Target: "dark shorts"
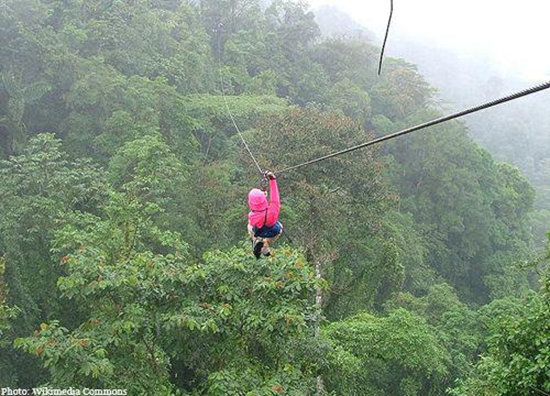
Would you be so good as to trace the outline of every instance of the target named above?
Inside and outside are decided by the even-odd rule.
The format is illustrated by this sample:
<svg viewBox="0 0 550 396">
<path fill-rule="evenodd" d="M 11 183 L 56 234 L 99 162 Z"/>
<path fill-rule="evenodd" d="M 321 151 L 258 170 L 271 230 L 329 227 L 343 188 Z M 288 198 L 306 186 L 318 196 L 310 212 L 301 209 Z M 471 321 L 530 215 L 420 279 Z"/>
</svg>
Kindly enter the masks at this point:
<svg viewBox="0 0 550 396">
<path fill-rule="evenodd" d="M 272 238 L 282 233 L 282 225 L 278 220 L 274 225 L 270 227 L 264 226 L 262 228 L 258 228 L 254 226 L 252 229 L 254 233 L 255 236 L 258 236 L 264 238 Z"/>
</svg>

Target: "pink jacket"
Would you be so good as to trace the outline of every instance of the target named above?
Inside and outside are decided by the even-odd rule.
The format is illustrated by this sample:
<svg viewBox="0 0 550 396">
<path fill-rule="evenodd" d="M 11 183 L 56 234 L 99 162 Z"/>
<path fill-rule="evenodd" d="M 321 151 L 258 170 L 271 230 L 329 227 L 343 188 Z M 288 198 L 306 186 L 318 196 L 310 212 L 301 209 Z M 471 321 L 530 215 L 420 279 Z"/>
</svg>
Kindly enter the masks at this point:
<svg viewBox="0 0 550 396">
<path fill-rule="evenodd" d="M 278 221 L 280 209 L 280 201 L 277 183 L 275 179 L 269 181 L 270 197 L 270 201 L 268 205 L 266 196 L 264 192 L 258 189 L 252 189 L 248 195 L 248 204 L 251 211 L 248 215 L 249 223 L 251 226 L 255 226 L 259 228 L 263 227 L 264 223 L 269 227 L 273 226 Z"/>
</svg>

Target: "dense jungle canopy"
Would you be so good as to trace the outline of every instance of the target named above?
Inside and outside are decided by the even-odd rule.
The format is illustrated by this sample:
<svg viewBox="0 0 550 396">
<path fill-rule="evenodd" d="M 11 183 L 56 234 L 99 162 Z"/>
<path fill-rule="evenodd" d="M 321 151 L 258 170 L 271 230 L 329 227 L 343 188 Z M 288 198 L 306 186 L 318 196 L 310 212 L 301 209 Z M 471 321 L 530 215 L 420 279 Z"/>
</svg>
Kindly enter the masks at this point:
<svg viewBox="0 0 550 396">
<path fill-rule="evenodd" d="M 278 179 L 282 200 L 281 219 L 289 238 L 279 240 L 270 258 L 254 259 L 246 232 L 247 192 L 261 181 L 233 126 L 227 106 L 264 169 L 276 170 L 440 116 L 434 90 L 413 64 L 387 56 L 381 76 L 377 75 L 379 48 L 365 37 L 323 36 L 313 14 L 302 2 L 246 0 L 0 0 L 0 388 L 120 388 L 132 395 L 539 395 L 550 394 L 550 252 L 534 237 L 549 229 L 548 191 L 536 184 L 550 174 L 550 157 L 533 154 L 521 169 L 502 161 L 521 157 L 521 147 L 504 139 L 485 144 L 499 159 L 474 141 L 464 123 L 456 121 L 291 172 Z M 476 117 L 476 141 L 490 140 L 490 125 Z M 550 121 L 545 120 L 545 139 L 536 144 L 540 152 L 550 153 Z M 514 121 L 493 123 L 507 136 L 515 135 Z"/>
</svg>

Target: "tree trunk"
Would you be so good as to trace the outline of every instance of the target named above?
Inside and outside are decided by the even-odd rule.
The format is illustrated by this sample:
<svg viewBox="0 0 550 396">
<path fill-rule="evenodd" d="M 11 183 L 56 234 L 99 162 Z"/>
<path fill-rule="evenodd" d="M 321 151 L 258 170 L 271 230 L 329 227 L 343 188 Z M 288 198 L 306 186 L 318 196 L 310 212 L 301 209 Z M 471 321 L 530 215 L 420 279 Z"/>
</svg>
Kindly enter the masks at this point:
<svg viewBox="0 0 550 396">
<path fill-rule="evenodd" d="M 323 298 L 323 293 L 322 288 L 318 285 L 316 289 L 316 299 L 317 319 L 315 325 L 315 336 L 316 340 L 319 337 L 320 333 L 321 318 Z M 317 396 L 322 396 L 324 393 L 324 389 L 322 377 L 323 376 L 319 375 L 317 377 L 317 393 L 316 391 Z M 320 260 L 316 260 L 315 271 L 317 280 L 320 280 L 322 275 L 322 265 Z"/>
</svg>

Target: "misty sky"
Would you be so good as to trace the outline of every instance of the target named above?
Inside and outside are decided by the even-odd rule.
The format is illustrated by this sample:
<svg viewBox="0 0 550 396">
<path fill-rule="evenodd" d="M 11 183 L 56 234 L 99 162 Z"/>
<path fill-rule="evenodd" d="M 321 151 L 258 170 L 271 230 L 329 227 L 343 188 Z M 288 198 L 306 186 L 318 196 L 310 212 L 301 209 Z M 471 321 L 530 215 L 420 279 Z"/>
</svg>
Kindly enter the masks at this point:
<svg viewBox="0 0 550 396">
<path fill-rule="evenodd" d="M 496 0 L 394 0 L 394 13 L 388 46 L 391 52 L 391 39 L 402 37 L 421 39 L 441 47 L 453 50 L 463 54 L 489 57 L 496 68 L 505 74 L 512 74 L 535 81 L 550 80 L 550 53 L 549 49 L 550 33 L 550 0 L 516 0 L 512 1 Z M 315 8 L 325 4 L 334 6 L 349 14 L 359 23 L 367 27 L 381 40 L 383 36 L 389 11 L 390 0 L 307 0 Z"/>
</svg>

